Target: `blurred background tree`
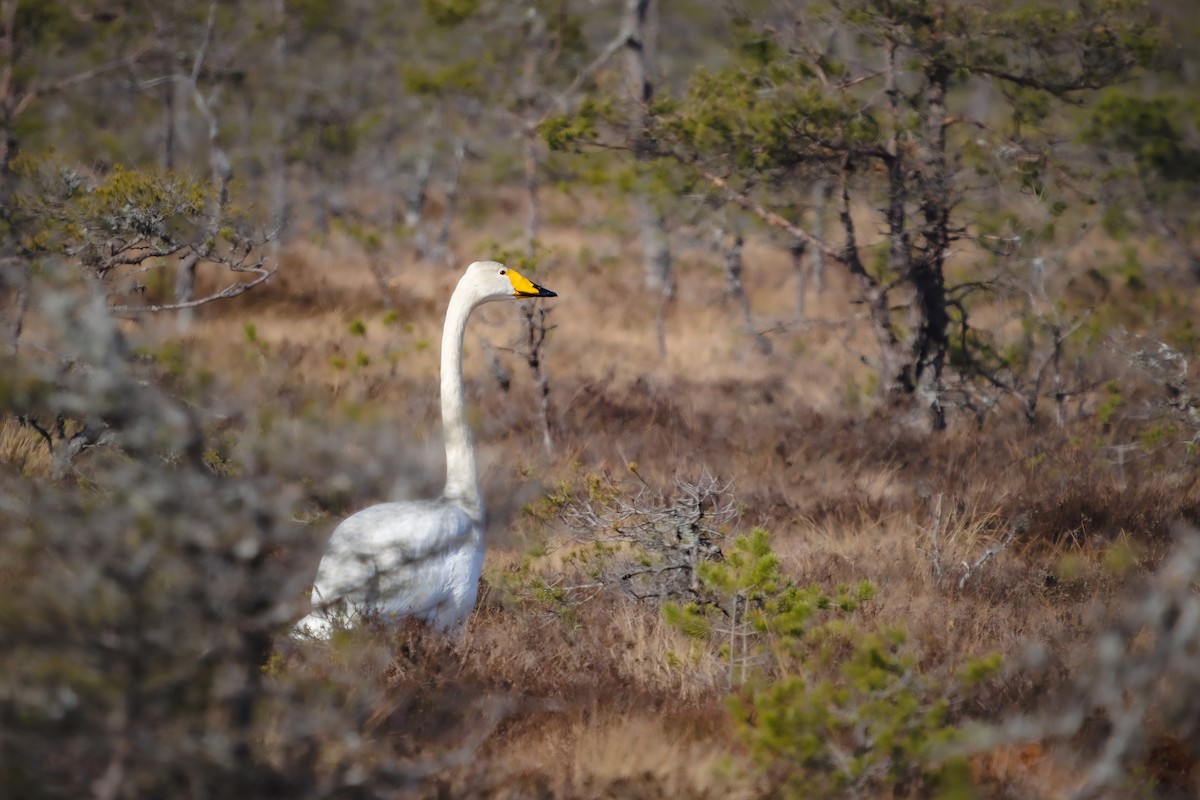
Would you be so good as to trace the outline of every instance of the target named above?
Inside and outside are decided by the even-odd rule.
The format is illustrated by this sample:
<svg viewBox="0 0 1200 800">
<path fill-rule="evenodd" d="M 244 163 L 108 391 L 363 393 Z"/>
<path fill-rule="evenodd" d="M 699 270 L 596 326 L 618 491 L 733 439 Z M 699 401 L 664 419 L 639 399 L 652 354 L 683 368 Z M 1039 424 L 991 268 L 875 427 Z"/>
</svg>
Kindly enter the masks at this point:
<svg viewBox="0 0 1200 800">
<path fill-rule="evenodd" d="M 1099 184 L 1083 185 L 1085 164 L 1070 148 L 1073 123 L 1065 116 L 1101 89 L 1126 83 L 1152 65 L 1163 44 L 1140 4 L 1116 0 L 1050 10 L 1023 3 L 876 2 L 848 1 L 788 7 L 744 8 L 730 17 L 730 66 L 714 70 L 698 66 L 684 94 L 640 107 L 653 126 L 632 138 L 609 138 L 609 146 L 625 147 L 643 161 L 647 150 L 681 168 L 681 179 L 690 191 L 711 191 L 848 269 L 869 312 L 877 348 L 873 358 L 882 395 L 924 408 L 934 429 L 946 426 L 947 369 L 1005 384 L 994 364 L 981 362 L 990 332 L 974 330 L 969 321 L 973 303 L 990 303 L 1002 288 L 996 262 L 1002 255 L 1011 271 L 1025 269 L 1057 245 L 1046 231 L 1070 210 L 1069 222 L 1087 228 L 1086 208 Z M 588 141 L 600 118 L 590 106 L 580 116 L 555 119 L 545 130 L 555 147 Z M 838 186 L 838 234 L 817 236 L 810 222 L 825 216 L 818 197 L 814 208 L 812 186 Z M 948 278 L 949 258 L 969 247 L 975 268 L 960 268 Z M 1026 217 L 1010 220 L 1016 195 L 1033 201 Z M 901 322 L 892 298 L 899 293 L 905 316 Z M 996 229 L 1015 224 L 1020 229 L 997 237 Z"/>
</svg>

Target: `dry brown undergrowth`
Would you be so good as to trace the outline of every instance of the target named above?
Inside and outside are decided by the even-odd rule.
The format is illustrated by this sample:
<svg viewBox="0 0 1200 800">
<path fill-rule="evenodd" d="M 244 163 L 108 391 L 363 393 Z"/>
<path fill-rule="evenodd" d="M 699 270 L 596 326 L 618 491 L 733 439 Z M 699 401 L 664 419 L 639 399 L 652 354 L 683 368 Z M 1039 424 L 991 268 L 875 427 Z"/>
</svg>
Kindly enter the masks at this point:
<svg viewBox="0 0 1200 800">
<path fill-rule="evenodd" d="M 548 359 L 558 419 L 558 453 L 551 460 L 537 452 L 528 385 L 519 371 L 509 394 L 499 393 L 474 347 L 466 363 L 494 527 L 490 570 L 521 557 L 521 507 L 559 480 L 578 487 L 589 473 L 620 473 L 635 461 L 643 478 L 666 486 L 679 473 L 708 468 L 731 480 L 743 508 L 742 525 L 764 525 L 795 575 L 827 587 L 866 578 L 881 587 L 870 611 L 881 624 L 903 624 L 923 642 L 929 659 L 956 664 L 993 650 L 1003 653 L 1010 672 L 967 712 L 984 719 L 1036 708 L 1072 677 L 1084 649 L 1124 593 L 1122 576 L 1155 565 L 1167 548 L 1173 522 L 1200 519 L 1200 484 L 1175 451 L 1150 455 L 1135 464 L 1119 463 L 1103 445 L 1104 435 L 1089 418 L 1059 430 L 1048 419 L 1032 429 L 1013 412 L 978 429 L 965 420 L 940 438 L 898 428 L 889 414 L 845 406 L 846 385 L 864 379 L 842 334 L 818 326 L 793 335 L 795 355 L 764 359 L 749 346 L 730 312 L 705 300 L 719 295 L 719 276 L 692 269 L 669 325 L 669 357 L 659 361 L 646 327 L 653 303 L 619 287 L 636 279 L 625 265 L 571 264 L 568 257 L 545 281 L 559 292 Z M 738 748 L 722 719 L 722 702 L 705 673 L 664 676 L 662 626 L 647 609 L 594 610 L 586 606 L 571 629 L 511 607 L 478 615 L 463 670 L 493 689 L 566 704 L 558 711 L 515 712 L 484 747 L 490 792 L 509 782 L 558 796 L 630 791 L 641 781 L 664 796 L 705 786 L 697 766 Z M 374 400 L 407 425 L 433 416 L 433 346 L 400 356 Z M 1027 773 L 1018 781 L 1000 752 L 978 762 L 984 781 L 1050 798 L 1064 783 L 1050 746 L 1018 751 Z M 436 341 L 438 304 L 423 293 L 383 339 Z M 781 258 L 763 253 L 753 291 L 769 309 L 788 280 Z M 323 305 L 332 339 L 353 316 L 372 317 L 360 301 Z M 305 379 L 342 385 L 346 380 L 315 363 L 301 373 Z M 1048 662 L 1025 664 L 1030 642 L 1054 645 Z M 836 282 L 819 307 L 831 318 L 844 306 Z M 252 308 L 229 316 L 269 317 L 277 302 L 246 301 Z M 484 334 L 502 346 L 513 322 L 502 320 Z M 987 548 L 1004 543 L 996 556 L 969 570 Z M 942 536 L 936 560 L 928 533 L 937 524 Z M 309 354 L 330 346 L 318 337 L 301 348 Z M 372 383 L 369 367 L 347 382 Z M 649 747 L 654 765 L 638 771 Z M 372 292 L 363 270 L 358 291 Z M 459 778 L 459 790 L 480 778 Z M 449 285 L 453 272 L 433 283 Z"/>
<path fill-rule="evenodd" d="M 864 612 L 872 623 L 904 625 L 921 644 L 929 664 L 955 668 L 975 656 L 1000 651 L 1007 670 L 961 713 L 988 720 L 1040 708 L 1076 677 L 1090 643 L 1126 597 L 1131 581 L 1162 560 L 1178 520 L 1200 521 L 1200 487 L 1193 461 L 1178 443 L 1146 448 L 1134 459 L 1118 459 L 1109 445 L 1124 442 L 1089 415 L 1058 428 L 1048 416 L 1032 428 L 1010 407 L 978 427 L 966 417 L 940 437 L 907 429 L 861 394 L 868 372 L 855 356 L 867 343 L 835 323 L 847 305 L 837 280 L 815 306 L 818 324 L 782 328 L 772 357 L 763 357 L 742 333 L 734 310 L 719 307 L 721 275 L 685 262 L 681 291 L 668 323 L 668 356 L 659 359 L 650 328 L 655 299 L 639 295 L 635 262 L 611 242 L 589 242 L 595 252 L 617 251 L 617 259 L 577 264 L 570 251 L 581 239 L 562 232 L 553 270 L 537 279 L 558 291 L 547 358 L 557 425 L 555 454 L 542 453 L 525 367 L 502 349 L 516 337 L 515 314 L 487 313 L 468 337 L 467 382 L 491 520 L 487 576 L 496 588 L 484 594 L 464 649 L 456 653 L 413 633 L 387 633 L 379 668 L 365 677 L 381 685 L 389 702 L 370 711 L 368 732 L 407 759 L 450 759 L 419 792 L 428 796 L 653 797 L 756 797 L 756 781 L 736 768 L 741 750 L 725 714 L 720 661 L 688 654 L 690 645 L 650 607 L 602 592 L 568 609 L 501 590 L 506 572 L 553 575 L 555 567 L 526 553 L 563 531 L 543 528 L 525 512 L 553 486 L 582 492 L 589 475 L 624 475 L 634 462 L 640 478 L 659 487 L 706 469 L 730 481 L 742 508 L 740 528 L 766 527 L 790 574 L 828 589 L 867 578 L 880 590 Z M 205 312 L 180 346 L 165 321 L 137 333 L 152 352 L 174 352 L 188 375 L 217 374 L 263 402 L 244 413 L 358 421 L 346 450 L 370 461 L 381 442 L 399 442 L 421 475 L 402 488 L 425 494 L 438 485 L 436 363 L 442 302 L 457 273 L 432 266 L 399 262 L 390 285 L 395 312 L 389 315 L 363 257 L 343 243 L 328 252 L 304 246 L 286 255 L 274 285 Z M 1075 776 L 1050 742 L 994 749 L 974 762 L 977 778 L 999 797 L 1057 797 Z M 748 274 L 752 303 L 764 313 L 784 317 L 791 278 L 785 258 L 762 250 Z M 6 420 L 0 446 L 9 473 L 38 472 L 37 438 Z M 1186 788 L 1199 782 L 1194 761 L 1164 756 L 1146 767 Z M 286 655 L 285 668 L 315 673 L 355 669 L 316 653 Z M 507 394 L 495 384 L 479 337 L 487 337 L 515 378 Z M 333 516 L 374 500 L 349 487 L 318 513 Z M 1047 650 L 1040 660 L 1026 657 L 1031 643 Z M 1167 736 L 1156 753 L 1179 746 Z M 482 720 L 486 736 L 470 739 Z"/>
</svg>

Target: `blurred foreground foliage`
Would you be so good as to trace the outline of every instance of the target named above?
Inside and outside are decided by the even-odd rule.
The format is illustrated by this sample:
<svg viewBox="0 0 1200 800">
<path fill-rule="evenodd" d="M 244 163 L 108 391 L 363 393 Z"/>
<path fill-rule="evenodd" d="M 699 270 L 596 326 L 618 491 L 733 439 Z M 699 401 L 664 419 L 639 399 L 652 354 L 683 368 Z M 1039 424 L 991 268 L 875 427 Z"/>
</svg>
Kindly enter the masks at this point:
<svg viewBox="0 0 1200 800">
<path fill-rule="evenodd" d="M 321 517 L 321 498 L 304 487 L 373 486 L 372 472 L 345 467 L 341 439 L 304 420 L 246 420 L 234 388 L 213 379 L 190 388 L 184 380 L 163 381 L 157 361 L 132 355 L 102 297 L 72 274 L 38 292 L 37 304 L 57 334 L 25 349 L 4 365 L 0 394 L 6 424 L 22 419 L 27 427 L 55 416 L 63 431 L 93 430 L 86 447 L 61 464 L 61 479 L 30 468 L 24 476 L 5 464 L 0 499 L 0 796 L 12 798 L 65 797 L 323 797 L 362 779 L 362 763 L 381 759 L 362 735 L 367 719 L 384 707 L 382 680 L 349 687 L 375 665 L 380 676 L 390 661 L 357 639 L 352 643 L 354 669 L 335 668 L 346 652 L 318 650 L 282 669 L 288 623 L 298 616 L 317 543 L 300 516 Z M 403 783 L 411 774 L 377 766 L 375 780 Z"/>
</svg>

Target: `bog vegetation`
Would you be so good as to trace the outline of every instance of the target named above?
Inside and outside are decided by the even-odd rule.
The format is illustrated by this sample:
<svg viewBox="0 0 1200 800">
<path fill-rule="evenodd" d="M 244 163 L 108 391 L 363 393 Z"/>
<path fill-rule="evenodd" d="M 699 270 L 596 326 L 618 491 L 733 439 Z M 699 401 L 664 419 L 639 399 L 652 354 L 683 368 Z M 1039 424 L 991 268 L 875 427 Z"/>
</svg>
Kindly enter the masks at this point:
<svg viewBox="0 0 1200 800">
<path fill-rule="evenodd" d="M 153 3 L 8 0 L 0 19 L 0 797 L 264 797 L 1187 798 L 1200 792 L 1200 398 L 1195 354 L 1200 303 L 1200 111 L 1195 94 L 1200 13 L 1163 0 L 754 2 L 524 1 Z M 461 642 L 420 627 L 365 624 L 319 642 L 290 637 L 330 530 L 349 513 L 380 500 L 432 496 L 442 480 L 436 355 L 447 298 L 467 262 L 499 258 L 555 287 L 557 300 L 483 309 L 466 343 L 465 378 L 489 519 L 480 597 Z"/>
</svg>

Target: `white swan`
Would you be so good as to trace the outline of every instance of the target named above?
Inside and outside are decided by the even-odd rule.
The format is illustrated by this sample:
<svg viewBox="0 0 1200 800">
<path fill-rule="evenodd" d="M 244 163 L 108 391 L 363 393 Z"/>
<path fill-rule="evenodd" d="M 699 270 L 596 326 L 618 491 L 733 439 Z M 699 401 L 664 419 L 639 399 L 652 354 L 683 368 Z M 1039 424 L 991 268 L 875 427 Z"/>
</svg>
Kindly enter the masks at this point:
<svg viewBox="0 0 1200 800">
<path fill-rule="evenodd" d="M 314 581 L 311 613 L 297 624 L 295 631 L 327 639 L 335 622 L 354 625 L 366 610 L 386 618 L 421 618 L 440 630 L 460 632 L 474 605 L 484 553 L 484 509 L 477 476 L 475 450 L 465 415 L 462 367 L 462 347 L 467 319 L 478 305 L 507 298 L 552 297 L 557 296 L 499 262 L 483 261 L 470 264 L 450 298 L 443 332 L 440 382 L 441 406 L 446 452 L 446 486 L 441 498 L 427 501 L 389 502 L 370 506 L 348 517 L 334 530 Z"/>
</svg>

